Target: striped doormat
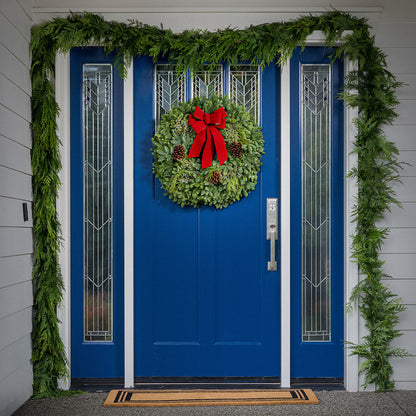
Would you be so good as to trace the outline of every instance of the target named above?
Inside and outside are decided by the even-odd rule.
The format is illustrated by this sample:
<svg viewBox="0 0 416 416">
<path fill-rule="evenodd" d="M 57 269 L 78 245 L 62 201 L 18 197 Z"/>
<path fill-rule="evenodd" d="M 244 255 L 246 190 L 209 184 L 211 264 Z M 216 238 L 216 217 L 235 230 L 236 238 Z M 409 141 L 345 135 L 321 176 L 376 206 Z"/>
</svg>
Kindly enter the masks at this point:
<svg viewBox="0 0 416 416">
<path fill-rule="evenodd" d="M 267 405 L 290 404 L 318 404 L 319 402 L 312 390 L 308 389 L 263 389 L 261 390 L 256 389 L 252 390 L 112 390 L 107 397 L 103 406 L 112 406 L 121 407 L 125 406 L 150 407 L 179 406 L 210 406 L 219 405 L 223 406 L 232 405 Z"/>
</svg>

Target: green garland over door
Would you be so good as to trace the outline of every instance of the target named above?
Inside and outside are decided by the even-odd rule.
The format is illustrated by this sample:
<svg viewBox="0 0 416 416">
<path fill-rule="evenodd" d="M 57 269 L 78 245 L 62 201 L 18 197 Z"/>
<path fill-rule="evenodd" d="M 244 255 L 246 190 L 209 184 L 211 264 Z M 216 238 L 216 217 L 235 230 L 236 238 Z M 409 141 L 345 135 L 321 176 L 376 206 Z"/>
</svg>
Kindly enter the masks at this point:
<svg viewBox="0 0 416 416">
<path fill-rule="evenodd" d="M 33 353 L 34 397 L 48 397 L 60 394 L 57 379 L 67 375 L 64 346 L 59 336 L 56 310 L 62 299 L 63 286 L 58 259 L 61 232 L 56 210 L 56 200 L 60 185 L 58 176 L 61 166 L 56 119 L 59 113 L 54 92 L 55 55 L 69 51 L 73 47 L 97 45 L 104 46 L 106 52 L 116 51 L 116 63 L 122 77 L 126 77 L 127 67 L 134 56 L 146 55 L 156 59 L 161 56 L 178 63 L 179 68 L 198 70 L 207 62 L 215 65 L 222 61 L 233 64 L 240 60 L 265 65 L 276 59 L 279 65 L 286 63 L 296 47 L 305 45 L 306 39 L 313 31 L 323 31 L 328 46 L 338 45 L 336 57 L 345 57 L 358 65 L 346 78 L 342 97 L 347 105 L 358 109 L 358 118 L 354 121 L 357 131 L 354 150 L 358 156 L 358 164 L 349 174 L 358 182 L 358 195 L 352 215 L 357 226 L 352 245 L 353 258 L 358 264 L 362 279 L 353 291 L 349 305 L 358 307 L 368 332 L 359 345 L 350 344 L 351 352 L 365 358 L 360 370 L 365 373 L 365 386 L 374 382 L 379 391 L 393 389 L 391 357 L 407 355 L 406 351 L 391 346 L 392 341 L 401 334 L 396 329 L 399 312 L 404 310 L 401 300 L 384 285 L 383 263 L 379 257 L 379 250 L 388 233 L 387 229 L 376 225 L 392 204 L 398 204 L 392 186 L 399 178 L 400 166 L 397 147 L 383 134 L 383 127 L 392 123 L 397 116 L 395 109 L 397 104 L 396 91 L 401 85 L 387 68 L 385 57 L 370 34 L 367 21 L 339 11 L 332 11 L 318 16 L 308 15 L 293 21 L 258 25 L 242 30 L 228 28 L 212 32 L 197 30 L 188 30 L 179 34 L 133 21 L 129 23 L 109 22 L 94 13 L 72 14 L 66 18 L 58 18 L 33 29 L 31 42 L 32 64 L 31 68 L 33 137 L 32 161 L 33 177 L 33 229 L 35 249 L 35 260 L 33 273 L 34 291 Z"/>
</svg>

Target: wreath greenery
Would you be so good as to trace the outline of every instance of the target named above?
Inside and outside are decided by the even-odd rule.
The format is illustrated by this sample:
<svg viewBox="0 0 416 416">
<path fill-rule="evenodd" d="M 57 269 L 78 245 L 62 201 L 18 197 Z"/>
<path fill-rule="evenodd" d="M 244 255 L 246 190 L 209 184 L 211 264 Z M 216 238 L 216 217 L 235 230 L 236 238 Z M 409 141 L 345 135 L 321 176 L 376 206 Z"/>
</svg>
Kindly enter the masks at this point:
<svg viewBox="0 0 416 416">
<path fill-rule="evenodd" d="M 244 107 L 233 104 L 227 96 L 221 97 L 213 96 L 209 99 L 197 97 L 187 103 L 181 103 L 162 116 L 157 133 L 153 138 L 153 147 L 152 151 L 154 156 L 153 171 L 160 182 L 167 195 L 175 202 L 183 206 L 187 205 L 197 207 L 204 205 L 212 205 L 218 208 L 223 208 L 249 194 L 256 186 L 258 173 L 261 165 L 261 157 L 264 152 L 263 147 L 263 136 L 259 127 Z M 188 158 L 188 153 L 196 135 L 188 123 L 188 114 L 193 114 L 197 106 L 209 114 L 221 107 L 225 109 L 227 116 L 226 126 L 221 132 L 225 142 L 229 157 L 221 166 L 215 156 L 210 167 L 202 170 L 199 158 Z M 233 147 L 238 143 L 242 146 L 240 152 L 233 152 Z M 179 157 L 174 156 L 175 151 L 179 151 Z"/>
<path fill-rule="evenodd" d="M 400 168 L 397 148 L 384 134 L 382 127 L 393 122 L 397 115 L 395 108 L 397 104 L 396 90 L 402 85 L 388 69 L 384 53 L 376 44 L 366 20 L 335 10 L 319 15 L 308 15 L 292 21 L 263 24 L 240 30 L 229 28 L 212 32 L 197 30 L 190 30 L 178 33 L 132 21 L 127 23 L 111 22 L 93 13 L 72 14 L 64 18 L 56 18 L 33 29 L 31 43 L 32 65 L 31 64 L 33 139 L 32 161 L 33 177 L 33 232 L 35 248 L 34 281 L 34 308 L 32 357 L 34 377 L 34 397 L 45 397 L 59 394 L 57 379 L 66 374 L 66 358 L 63 344 L 59 336 L 56 308 L 62 299 L 63 288 L 58 259 L 61 232 L 56 210 L 56 199 L 59 187 L 59 171 L 61 167 L 56 120 L 59 110 L 54 97 L 55 57 L 57 53 L 64 53 L 75 47 L 92 45 L 103 46 L 107 52 L 116 51 L 116 63 L 123 78 L 133 57 L 147 55 L 156 59 L 161 56 L 186 68 L 196 70 L 206 63 L 235 62 L 239 60 L 265 65 L 275 60 L 280 65 L 287 62 L 295 48 L 305 46 L 307 36 L 316 31 L 322 31 L 326 37 L 326 45 L 332 46 L 338 43 L 336 57 L 344 57 L 357 64 L 346 79 L 343 96 L 346 104 L 357 109 L 355 151 L 358 157 L 358 165 L 349 172 L 357 180 L 358 192 L 353 213 L 356 229 L 352 244 L 352 256 L 359 266 L 361 280 L 352 292 L 350 306 L 357 306 L 365 323 L 367 333 L 359 343 L 351 346 L 352 352 L 365 359 L 360 369 L 365 373 L 365 386 L 372 382 L 382 391 L 393 388 L 391 358 L 406 355 L 406 351 L 391 345 L 400 334 L 396 327 L 399 313 L 404 309 L 400 299 L 383 284 L 383 263 L 379 257 L 379 250 L 389 230 L 378 226 L 378 222 L 389 209 L 390 204 L 398 203 L 392 186 L 397 181 Z"/>
</svg>

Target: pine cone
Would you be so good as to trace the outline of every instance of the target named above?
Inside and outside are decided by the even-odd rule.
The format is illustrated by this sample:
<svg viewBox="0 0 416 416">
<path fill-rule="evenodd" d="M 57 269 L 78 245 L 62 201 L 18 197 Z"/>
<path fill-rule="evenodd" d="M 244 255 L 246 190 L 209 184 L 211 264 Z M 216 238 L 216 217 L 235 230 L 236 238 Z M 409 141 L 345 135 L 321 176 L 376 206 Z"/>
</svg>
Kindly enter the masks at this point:
<svg viewBox="0 0 416 416">
<path fill-rule="evenodd" d="M 242 154 L 242 147 L 241 143 L 237 142 L 232 142 L 230 145 L 230 152 L 232 156 L 238 159 L 241 158 Z"/>
<path fill-rule="evenodd" d="M 211 179 L 211 183 L 217 186 L 220 184 L 221 178 L 221 173 L 218 171 L 214 171 L 212 174 Z"/>
<path fill-rule="evenodd" d="M 184 149 L 182 145 L 176 145 L 174 148 L 172 155 L 174 160 L 177 161 L 178 161 L 184 158 L 185 154 Z"/>
</svg>

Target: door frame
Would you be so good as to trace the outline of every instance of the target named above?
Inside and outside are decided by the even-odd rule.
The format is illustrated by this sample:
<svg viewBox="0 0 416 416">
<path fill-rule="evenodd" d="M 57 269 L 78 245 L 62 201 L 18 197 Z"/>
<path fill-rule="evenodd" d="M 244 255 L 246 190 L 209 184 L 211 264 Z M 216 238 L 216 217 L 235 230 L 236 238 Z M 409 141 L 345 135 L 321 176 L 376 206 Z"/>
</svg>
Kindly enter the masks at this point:
<svg viewBox="0 0 416 416">
<path fill-rule="evenodd" d="M 59 257 L 65 291 L 58 312 L 60 334 L 67 354 L 69 375 L 71 368 L 70 333 L 71 329 L 70 310 L 70 252 L 71 248 L 70 231 L 70 176 L 70 64 L 69 53 L 57 55 L 55 80 L 56 100 L 61 110 L 58 120 L 58 135 L 61 141 L 62 168 L 60 174 L 61 186 L 57 200 L 57 212 L 61 225 L 63 242 Z M 134 338 L 133 333 L 134 323 L 133 319 L 134 303 L 134 250 L 133 228 L 134 221 L 133 162 L 133 70 L 132 65 L 128 68 L 127 78 L 124 83 L 124 214 L 125 221 L 124 226 L 124 315 L 130 318 L 124 320 L 125 345 L 124 354 L 124 384 L 126 388 L 134 386 Z M 290 330 L 290 143 L 290 67 L 289 63 L 281 68 L 281 196 L 280 200 L 281 230 L 281 324 L 281 346 L 281 387 L 290 387 Z M 344 261 L 344 304 L 348 301 L 353 287 L 359 282 L 358 266 L 351 261 L 351 246 L 355 225 L 352 221 L 351 210 L 358 191 L 356 180 L 345 175 L 357 164 L 357 156 L 351 153 L 356 130 L 352 122 L 357 116 L 357 109 L 344 108 Z M 348 350 L 344 350 L 344 385 L 348 391 L 358 391 L 360 383 L 358 372 L 359 366 L 358 356 L 349 356 Z M 355 309 L 344 316 L 344 339 L 356 343 L 359 339 L 359 312 Z M 315 32 L 307 38 L 306 46 L 324 46 L 325 36 L 320 32 Z M 344 60 L 344 77 L 355 68 L 350 61 Z M 60 388 L 70 389 L 70 378 L 58 380 Z"/>
</svg>

